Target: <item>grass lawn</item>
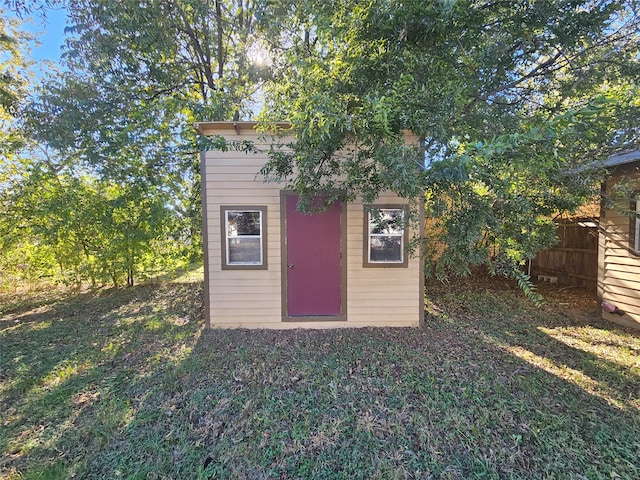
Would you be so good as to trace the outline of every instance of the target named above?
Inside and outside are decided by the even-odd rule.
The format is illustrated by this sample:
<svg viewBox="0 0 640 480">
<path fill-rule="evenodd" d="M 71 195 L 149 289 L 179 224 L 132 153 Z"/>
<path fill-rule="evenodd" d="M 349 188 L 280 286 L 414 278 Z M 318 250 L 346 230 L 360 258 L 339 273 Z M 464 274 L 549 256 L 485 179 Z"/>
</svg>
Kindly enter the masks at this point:
<svg viewBox="0 0 640 480">
<path fill-rule="evenodd" d="M 598 321 L 593 302 L 571 290 L 548 290 L 548 305 L 538 309 L 527 302 L 518 290 L 496 280 L 468 280 L 459 284 L 427 286 L 427 326 L 422 329 L 378 329 L 319 331 L 203 331 L 202 282 L 185 280 L 93 293 L 2 298 L 0 330 L 0 478 L 14 479 L 121 478 L 152 479 L 425 479 L 508 478 L 640 479 L 640 334 Z"/>
</svg>

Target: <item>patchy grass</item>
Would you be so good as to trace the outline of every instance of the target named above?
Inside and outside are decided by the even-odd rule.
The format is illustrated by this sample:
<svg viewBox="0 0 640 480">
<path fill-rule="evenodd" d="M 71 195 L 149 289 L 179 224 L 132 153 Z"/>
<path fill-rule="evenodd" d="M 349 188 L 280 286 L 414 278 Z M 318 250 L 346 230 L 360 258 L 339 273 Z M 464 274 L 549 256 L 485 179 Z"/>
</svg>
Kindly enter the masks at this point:
<svg viewBox="0 0 640 480">
<path fill-rule="evenodd" d="M 471 280 L 455 285 L 430 285 L 427 289 L 427 326 L 422 329 L 379 329 L 319 331 L 203 331 L 200 281 L 181 281 L 58 298 L 52 295 L 42 305 L 20 299 L 19 305 L 3 305 L 0 327 L 0 477 L 9 479 L 124 478 L 134 479 L 287 478 L 347 479 L 577 478 L 640 478 L 640 334 L 598 321 L 586 297 L 567 291 L 543 291 L 549 302 L 544 308 L 532 307 L 514 287 L 491 280 Z"/>
</svg>

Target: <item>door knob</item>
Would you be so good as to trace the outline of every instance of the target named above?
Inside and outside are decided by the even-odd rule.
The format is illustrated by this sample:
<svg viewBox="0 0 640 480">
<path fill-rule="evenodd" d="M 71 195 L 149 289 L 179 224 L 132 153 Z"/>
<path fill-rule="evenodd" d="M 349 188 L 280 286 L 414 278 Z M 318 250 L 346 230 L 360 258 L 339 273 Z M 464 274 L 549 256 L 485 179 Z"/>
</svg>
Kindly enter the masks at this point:
<svg viewBox="0 0 640 480">
<path fill-rule="evenodd" d="M 292 268 L 294 267 L 294 264 L 291 263 L 286 266 L 291 269 Z"/>
</svg>

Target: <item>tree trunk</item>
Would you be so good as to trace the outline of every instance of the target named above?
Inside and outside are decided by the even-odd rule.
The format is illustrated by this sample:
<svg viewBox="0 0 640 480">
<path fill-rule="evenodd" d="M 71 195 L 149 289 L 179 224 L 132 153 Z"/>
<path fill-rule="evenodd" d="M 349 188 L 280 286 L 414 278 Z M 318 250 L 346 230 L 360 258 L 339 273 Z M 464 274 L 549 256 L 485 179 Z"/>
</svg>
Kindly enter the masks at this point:
<svg viewBox="0 0 640 480">
<path fill-rule="evenodd" d="M 217 28 L 217 51 L 218 73 L 218 78 L 219 80 L 223 78 L 224 68 L 224 61 L 223 42 L 224 28 L 222 22 L 222 10 L 220 0 L 216 0 L 215 3 L 216 18 Z"/>
</svg>

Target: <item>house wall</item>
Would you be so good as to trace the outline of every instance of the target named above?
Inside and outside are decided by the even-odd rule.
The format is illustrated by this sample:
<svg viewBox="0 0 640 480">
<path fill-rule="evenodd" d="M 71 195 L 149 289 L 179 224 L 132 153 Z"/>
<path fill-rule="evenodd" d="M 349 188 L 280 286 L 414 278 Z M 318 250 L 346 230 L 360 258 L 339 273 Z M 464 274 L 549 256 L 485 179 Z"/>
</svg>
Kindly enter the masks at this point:
<svg viewBox="0 0 640 480">
<path fill-rule="evenodd" d="M 640 255 L 634 251 L 630 244 L 629 233 L 630 217 L 619 210 L 628 211 L 630 206 L 630 201 L 622 201 L 612 208 L 603 208 L 600 221 L 598 269 L 598 296 L 600 300 L 613 304 L 626 314 L 619 315 L 602 312 L 603 318 L 621 324 L 633 327 L 640 328 Z M 631 182 L 636 190 L 640 190 L 640 174 L 633 168 L 617 168 L 604 185 L 605 193 L 610 194 L 615 184 L 622 181 Z"/>
<path fill-rule="evenodd" d="M 205 290 L 208 326 L 212 328 L 325 328 L 379 326 L 418 326 L 423 318 L 423 279 L 421 263 L 417 255 L 409 259 L 407 268 L 363 268 L 364 231 L 364 206 L 361 202 L 348 203 L 346 210 L 346 248 L 347 258 L 346 321 L 282 321 L 282 313 L 281 218 L 280 192 L 284 187 L 276 183 L 264 183 L 258 172 L 268 159 L 266 153 L 257 154 L 231 151 L 210 151 L 202 153 L 203 216 L 206 280 Z M 267 206 L 267 242 L 268 268 L 264 270 L 222 270 L 221 206 Z M 228 140 L 250 140 L 260 149 L 266 150 L 274 140 L 255 133 L 252 124 L 227 125 L 213 123 L 198 125 L 199 131 L 206 135 L 222 135 Z M 393 194 L 383 194 L 377 204 L 407 204 Z M 285 143 L 291 139 L 281 139 L 277 141 Z"/>
</svg>

